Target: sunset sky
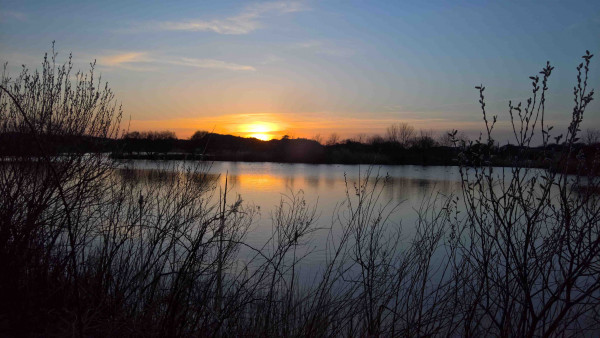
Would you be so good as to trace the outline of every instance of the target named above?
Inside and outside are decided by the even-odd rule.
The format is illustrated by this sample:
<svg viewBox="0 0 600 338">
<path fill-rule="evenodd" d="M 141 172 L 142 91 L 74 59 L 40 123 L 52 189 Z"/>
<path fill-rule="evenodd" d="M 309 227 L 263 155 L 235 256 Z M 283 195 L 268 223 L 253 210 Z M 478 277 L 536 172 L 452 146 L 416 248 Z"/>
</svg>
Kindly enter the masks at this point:
<svg viewBox="0 0 600 338">
<path fill-rule="evenodd" d="M 72 51 L 77 68 L 85 69 L 88 62 L 97 59 L 97 70 L 113 89 L 131 121 L 130 130 L 173 130 L 183 139 L 199 129 L 262 138 L 327 136 L 334 131 L 343 137 L 381 133 L 393 122 L 407 122 L 418 128 L 440 131 L 455 128 L 474 136 L 482 127 L 475 86 L 484 83 L 489 112 L 499 114 L 499 135 L 508 135 L 507 101 L 525 100 L 530 91 L 529 75 L 536 75 L 548 59 L 556 67 L 549 83 L 547 120 L 559 130 L 565 130 L 572 107 L 572 89 L 576 76 L 575 68 L 586 49 L 597 55 L 592 61 L 591 84 L 600 89 L 600 1 L 287 1 L 265 2 L 205 1 L 0 1 L 0 61 L 7 62 L 9 74 L 16 75 L 22 63 L 35 69 L 54 39 L 61 61 Z M 591 105 L 584 122 L 584 128 L 600 128 L 600 105 L 597 98 Z"/>
</svg>

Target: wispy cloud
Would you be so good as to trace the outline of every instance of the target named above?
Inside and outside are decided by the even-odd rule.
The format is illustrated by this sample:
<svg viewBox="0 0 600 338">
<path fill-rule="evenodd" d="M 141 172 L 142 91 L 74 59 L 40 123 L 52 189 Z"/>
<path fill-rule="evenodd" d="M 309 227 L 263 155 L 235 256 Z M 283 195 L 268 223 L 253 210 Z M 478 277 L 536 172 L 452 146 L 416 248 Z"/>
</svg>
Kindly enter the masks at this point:
<svg viewBox="0 0 600 338">
<path fill-rule="evenodd" d="M 227 62 L 221 60 L 207 59 L 183 58 L 177 60 L 172 60 L 164 61 L 165 63 L 169 63 L 175 65 L 187 66 L 192 67 L 210 69 L 221 69 L 237 71 L 255 71 L 256 69 L 252 66 L 233 63 Z"/>
<path fill-rule="evenodd" d="M 291 49 L 306 50 L 316 54 L 320 54 L 324 55 L 344 57 L 352 56 L 354 54 L 354 50 L 338 46 L 333 43 L 327 41 L 317 40 L 310 40 L 294 43 L 289 46 Z"/>
<path fill-rule="evenodd" d="M 22 65 L 34 65 L 39 63 L 42 61 L 42 57 L 39 57 L 36 55 L 18 52 L 4 52 L 10 49 L 4 45 L 0 44 L 0 48 L 3 52 L 0 58 L 1 63 L 7 62 L 11 65 L 16 65 L 20 67 Z"/>
<path fill-rule="evenodd" d="M 269 15 L 280 15 L 307 10 L 308 9 L 303 2 L 293 1 L 278 1 L 276 2 L 268 2 L 255 4 L 247 6 L 238 14 L 230 17 L 206 20 L 204 19 L 199 19 L 176 21 L 161 22 L 153 26 L 161 30 L 182 31 L 209 31 L 221 34 L 231 34 L 236 35 L 247 34 L 263 26 L 260 20 Z"/>
<path fill-rule="evenodd" d="M 149 53 L 145 52 L 118 52 L 99 58 L 98 63 L 104 66 L 122 68 L 132 70 L 143 71 L 152 70 L 147 67 L 139 67 L 139 65 L 155 65 L 153 66 L 168 65 L 185 66 L 189 67 L 209 69 L 218 69 L 236 71 L 255 71 L 256 69 L 252 66 L 240 64 L 213 59 L 204 59 L 180 57 L 158 57 L 160 58 L 151 57 Z"/>
<path fill-rule="evenodd" d="M 600 17 L 593 17 L 595 18 L 591 18 L 577 21 L 577 22 L 571 24 L 565 28 L 566 33 L 567 32 L 572 32 L 576 30 L 588 28 L 588 27 L 591 28 L 595 26 L 600 26 Z"/>
<path fill-rule="evenodd" d="M 260 64 L 265 65 L 276 63 L 283 61 L 285 60 L 281 57 L 277 55 L 270 54 L 266 56 L 264 60 L 260 62 Z"/>
<path fill-rule="evenodd" d="M 321 47 L 324 43 L 322 41 L 314 40 L 309 40 L 307 41 L 297 42 L 290 45 L 291 48 L 298 49 L 313 49 Z"/>
<path fill-rule="evenodd" d="M 5 21 L 12 20 L 25 21 L 27 20 L 27 16 L 25 13 L 16 11 L 8 11 L 0 10 L 0 22 Z"/>
<path fill-rule="evenodd" d="M 210 31 L 221 34 L 234 34 L 232 35 L 246 34 L 259 28 L 260 24 L 252 18 L 242 17 L 233 17 L 231 18 L 221 19 L 206 21 L 198 20 L 175 22 L 166 22 L 160 23 L 158 27 L 163 30 L 180 31 Z"/>
<path fill-rule="evenodd" d="M 115 68 L 141 72 L 156 71 L 157 69 L 156 64 L 156 60 L 152 59 L 147 52 L 113 52 L 111 53 L 106 53 L 97 60 L 99 65 L 111 68 Z"/>
<path fill-rule="evenodd" d="M 100 58 L 99 63 L 110 66 L 117 66 L 129 63 L 150 62 L 147 56 L 147 53 L 143 52 L 127 52 L 121 53 L 105 56 Z"/>
</svg>

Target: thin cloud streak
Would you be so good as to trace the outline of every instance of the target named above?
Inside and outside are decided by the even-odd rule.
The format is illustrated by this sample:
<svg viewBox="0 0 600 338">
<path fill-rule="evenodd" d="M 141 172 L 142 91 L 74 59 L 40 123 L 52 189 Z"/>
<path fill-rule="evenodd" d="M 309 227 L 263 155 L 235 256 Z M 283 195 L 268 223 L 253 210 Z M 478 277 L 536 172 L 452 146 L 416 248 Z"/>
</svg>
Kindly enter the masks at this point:
<svg viewBox="0 0 600 338">
<path fill-rule="evenodd" d="M 310 51 L 315 54 L 319 54 L 331 56 L 346 57 L 351 56 L 355 54 L 354 50 L 339 47 L 330 42 L 326 41 L 316 40 L 309 40 L 307 41 L 299 42 L 289 45 L 289 48 L 293 49 Z"/>
<path fill-rule="evenodd" d="M 177 65 L 193 67 L 197 68 L 214 69 L 222 69 L 236 71 L 257 71 L 254 67 L 248 65 L 244 65 L 222 61 L 221 60 L 209 59 L 182 58 L 181 58 L 180 60 L 166 61 L 164 62 L 170 64 Z"/>
<path fill-rule="evenodd" d="M 213 59 L 185 58 L 187 57 L 159 59 L 151 58 L 147 52 L 121 52 L 99 58 L 99 64 L 104 66 L 122 68 L 137 71 L 146 71 L 150 68 L 139 67 L 133 66 L 139 64 L 149 64 L 158 65 L 163 64 L 208 69 L 218 69 L 236 71 L 256 71 L 256 69 L 252 66 L 240 64 Z"/>
<path fill-rule="evenodd" d="M 150 62 L 150 60 L 146 57 L 147 53 L 143 52 L 124 52 L 126 53 L 121 53 L 100 58 L 99 63 L 110 66 L 117 66 L 128 63 Z"/>
<path fill-rule="evenodd" d="M 203 20 L 201 19 L 172 22 L 161 22 L 156 26 L 159 30 L 176 31 L 199 31 L 212 32 L 220 34 L 239 35 L 247 34 L 262 27 L 261 19 L 268 15 L 279 15 L 303 11 L 308 9 L 302 2 L 292 1 L 282 1 L 278 2 L 273 2 L 261 3 L 247 6 L 240 14 L 222 19 Z"/>
<path fill-rule="evenodd" d="M 175 31 L 211 31 L 220 34 L 238 35 L 247 34 L 259 28 L 260 24 L 251 18 L 243 17 L 234 17 L 221 20 L 202 21 L 202 20 L 175 22 L 164 22 L 159 24 L 159 28 L 162 30 Z"/>
<path fill-rule="evenodd" d="M 0 11 L 0 22 L 11 20 L 26 21 L 28 17 L 25 13 L 16 11 Z"/>
</svg>

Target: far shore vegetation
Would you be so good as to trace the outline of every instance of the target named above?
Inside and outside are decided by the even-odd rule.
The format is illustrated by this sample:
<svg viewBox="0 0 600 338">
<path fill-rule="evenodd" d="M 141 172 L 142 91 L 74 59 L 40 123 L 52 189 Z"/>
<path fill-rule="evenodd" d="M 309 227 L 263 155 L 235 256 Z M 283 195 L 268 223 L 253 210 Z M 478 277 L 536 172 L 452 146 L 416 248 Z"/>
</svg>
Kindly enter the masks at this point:
<svg viewBox="0 0 600 338">
<path fill-rule="evenodd" d="M 432 131 L 416 131 L 413 127 L 405 123 L 399 123 L 389 127 L 385 136 L 363 136 L 342 140 L 335 132 L 325 142 L 318 134 L 314 139 L 284 137 L 267 141 L 251 138 L 200 131 L 195 132 L 189 139 L 178 139 L 173 131 L 163 131 L 127 132 L 118 139 L 93 140 L 85 137 L 76 140 L 70 137 L 57 138 L 52 143 L 56 145 L 55 152 L 70 152 L 77 146 L 77 151 L 98 152 L 110 152 L 112 157 L 118 159 L 228 161 L 328 164 L 424 165 L 439 165 L 446 166 L 459 165 L 458 156 L 462 151 L 478 152 L 487 147 L 492 155 L 490 165 L 501 167 L 520 166 L 534 168 L 556 169 L 567 162 L 564 145 L 556 144 L 533 146 L 523 146 L 511 144 L 500 145 L 497 141 L 488 145 L 469 140 L 464 134 L 460 134 L 452 141 L 452 130 L 435 138 Z M 578 151 L 570 153 L 573 158 L 580 153 L 584 155 L 582 158 L 589 163 L 600 149 L 600 131 L 590 129 L 582 133 L 582 137 L 572 146 Z M 31 135 L 14 133 L 0 135 L 0 139 L 16 138 L 22 147 L 9 150 L 16 153 L 30 151 L 35 148 Z M 575 169 L 571 160 L 570 172 Z"/>
<path fill-rule="evenodd" d="M 177 139 L 174 133 L 169 131 L 153 132 L 130 132 L 112 146 L 112 156 L 121 159 L 188 160 L 301 163 L 322 164 L 367 164 L 390 165 L 458 165 L 458 155 L 466 149 L 470 152 L 478 152 L 487 147 L 492 154 L 491 165 L 500 167 L 513 166 L 554 169 L 566 161 L 563 145 L 559 144 L 551 145 L 527 146 L 493 143 L 489 145 L 470 141 L 464 134 L 454 135 L 451 130 L 435 138 L 432 131 L 416 131 L 413 127 L 405 123 L 399 123 L 388 127 L 385 137 L 377 135 L 369 137 L 363 135 L 353 138 L 342 140 L 334 133 L 325 142 L 318 136 L 312 139 L 284 137 L 267 141 L 251 138 L 198 131 L 189 139 Z M 588 161 L 595 158 L 596 152 L 600 151 L 600 132 L 595 130 L 587 130 L 581 140 L 574 145 L 578 153 L 583 153 Z"/>
</svg>

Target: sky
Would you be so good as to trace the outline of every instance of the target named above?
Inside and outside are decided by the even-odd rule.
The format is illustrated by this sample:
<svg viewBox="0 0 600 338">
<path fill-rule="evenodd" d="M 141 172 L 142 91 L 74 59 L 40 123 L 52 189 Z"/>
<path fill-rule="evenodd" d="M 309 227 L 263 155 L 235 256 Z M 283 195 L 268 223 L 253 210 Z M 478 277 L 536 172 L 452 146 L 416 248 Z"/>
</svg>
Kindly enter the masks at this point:
<svg viewBox="0 0 600 338">
<path fill-rule="evenodd" d="M 182 139 L 199 130 L 263 138 L 327 136 L 334 132 L 343 138 L 384 133 L 389 124 L 406 122 L 419 129 L 441 133 L 456 128 L 474 138 L 484 128 L 475 85 L 484 84 L 488 113 L 498 115 L 497 140 L 509 139 L 508 101 L 525 101 L 531 92 L 530 75 L 536 75 L 548 60 L 555 67 L 549 83 L 546 121 L 559 131 L 566 129 L 572 109 L 572 89 L 576 79 L 576 68 L 586 50 L 599 55 L 592 59 L 590 82 L 592 87 L 600 88 L 600 1 L 247 1 L 14 1 L 0 0 L 0 62 L 8 62 L 9 75 L 17 75 L 23 63 L 31 69 L 39 68 L 44 53 L 50 50 L 53 40 L 62 61 L 72 52 L 77 69 L 87 69 L 90 61 L 97 60 L 96 70 L 114 91 L 123 108 L 130 130 L 172 130 Z M 584 118 L 583 128 L 600 128 L 600 99 L 591 103 Z"/>
</svg>

